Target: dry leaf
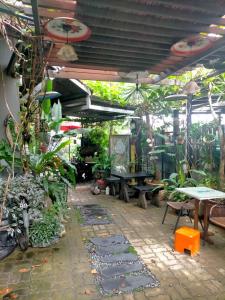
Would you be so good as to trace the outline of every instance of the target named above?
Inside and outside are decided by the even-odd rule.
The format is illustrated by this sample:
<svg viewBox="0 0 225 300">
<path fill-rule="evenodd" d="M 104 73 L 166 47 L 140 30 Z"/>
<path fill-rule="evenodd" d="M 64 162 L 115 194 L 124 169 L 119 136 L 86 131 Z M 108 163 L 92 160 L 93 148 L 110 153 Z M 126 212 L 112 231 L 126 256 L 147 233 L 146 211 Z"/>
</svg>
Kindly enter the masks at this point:
<svg viewBox="0 0 225 300">
<path fill-rule="evenodd" d="M 35 264 L 37 265 L 32 265 L 32 269 L 33 268 L 41 267 L 41 264 Z"/>
<path fill-rule="evenodd" d="M 41 261 L 44 263 L 48 263 L 48 259 L 46 257 Z"/>
<path fill-rule="evenodd" d="M 93 274 L 98 274 L 97 270 L 96 269 L 92 269 L 91 272 Z"/>
<path fill-rule="evenodd" d="M 84 294 L 89 295 L 93 294 L 92 293 L 92 291 L 88 289 L 85 289 Z"/>
<path fill-rule="evenodd" d="M 12 288 L 5 288 L 0 290 L 0 295 L 4 295 L 10 293 L 12 290 Z"/>
<path fill-rule="evenodd" d="M 18 295 L 14 293 L 11 293 L 7 296 L 11 299 L 17 299 L 18 297 Z"/>
<path fill-rule="evenodd" d="M 21 273 L 25 273 L 30 271 L 30 269 L 24 268 L 23 268 L 18 271 Z"/>
<path fill-rule="evenodd" d="M 153 259 L 151 259 L 152 264 L 153 263 L 155 263 L 157 262 Z"/>
</svg>

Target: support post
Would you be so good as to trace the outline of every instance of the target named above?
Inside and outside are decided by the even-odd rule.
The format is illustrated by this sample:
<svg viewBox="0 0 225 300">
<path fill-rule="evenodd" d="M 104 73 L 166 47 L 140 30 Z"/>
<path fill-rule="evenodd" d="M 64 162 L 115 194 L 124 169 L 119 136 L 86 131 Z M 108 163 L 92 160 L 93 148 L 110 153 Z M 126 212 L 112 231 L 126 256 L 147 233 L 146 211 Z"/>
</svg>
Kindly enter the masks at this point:
<svg viewBox="0 0 225 300">
<path fill-rule="evenodd" d="M 187 98 L 186 109 L 186 126 L 185 143 L 185 159 L 188 163 L 189 167 L 191 167 L 192 163 L 192 150 L 190 140 L 190 130 L 192 123 L 192 99 L 193 97 L 190 93 Z"/>
<path fill-rule="evenodd" d="M 176 144 L 178 135 L 179 135 L 179 109 L 178 111 L 177 109 L 173 111 L 173 141 L 174 145 Z"/>
</svg>

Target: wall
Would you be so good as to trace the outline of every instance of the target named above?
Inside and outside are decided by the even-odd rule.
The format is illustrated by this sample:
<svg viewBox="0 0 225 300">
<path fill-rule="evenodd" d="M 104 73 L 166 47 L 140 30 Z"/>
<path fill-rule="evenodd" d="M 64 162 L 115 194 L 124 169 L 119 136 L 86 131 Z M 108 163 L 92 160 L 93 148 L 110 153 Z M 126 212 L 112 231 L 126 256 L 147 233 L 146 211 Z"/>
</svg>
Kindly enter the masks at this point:
<svg viewBox="0 0 225 300">
<path fill-rule="evenodd" d="M 14 117 L 18 120 L 19 120 L 19 99 L 18 80 L 8 76 L 4 73 L 4 71 L 7 66 L 10 59 L 11 55 L 12 54 L 3 38 L 1 36 L 0 39 L 0 139 L 4 138 L 5 134 L 4 121 L 8 114 L 9 114 L 9 110 L 7 109 L 6 100 L 8 104 L 8 106 Z"/>
</svg>

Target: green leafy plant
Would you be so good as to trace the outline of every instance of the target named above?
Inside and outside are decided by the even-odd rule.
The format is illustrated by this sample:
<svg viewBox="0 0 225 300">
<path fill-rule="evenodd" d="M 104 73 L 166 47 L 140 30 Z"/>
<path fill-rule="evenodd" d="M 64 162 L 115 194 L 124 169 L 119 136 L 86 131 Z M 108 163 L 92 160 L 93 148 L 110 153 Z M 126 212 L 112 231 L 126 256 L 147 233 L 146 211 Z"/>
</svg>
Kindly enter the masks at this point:
<svg viewBox="0 0 225 300">
<path fill-rule="evenodd" d="M 9 188 L 6 197 L 6 206 L 7 207 L 3 208 L 8 219 L 9 225 L 14 233 L 18 230 L 22 231 L 24 223 L 23 220 L 23 209 L 20 205 L 26 204 L 29 217 L 31 222 L 35 219 L 41 218 L 42 213 L 41 213 L 45 205 L 45 192 L 43 188 L 39 179 L 34 177 L 31 174 L 26 176 L 17 176 L 12 179 L 9 185 Z M 6 181 L 0 181 L 0 199 L 2 199 L 5 191 Z M 2 210 L 2 203 L 1 208 Z"/>
<path fill-rule="evenodd" d="M 92 172 L 95 173 L 100 172 L 98 171 L 103 171 L 107 177 L 109 174 L 111 169 L 111 165 L 114 158 L 111 156 L 105 153 L 103 153 L 98 156 L 94 157 L 94 161 L 95 163 L 93 167 L 92 168 Z"/>
<path fill-rule="evenodd" d="M 49 210 L 43 213 L 43 217 L 39 220 L 34 222 L 33 223 L 30 228 L 30 236 L 29 236 L 32 246 L 40 247 L 44 247 L 49 245 L 50 244 L 59 236 L 60 232 L 60 223 L 54 209 L 49 209 Z"/>
<path fill-rule="evenodd" d="M 19 168 L 20 168 L 22 167 L 22 163 L 20 158 L 18 154 L 13 154 L 13 150 L 9 144 L 6 140 L 2 139 L 0 142 L 0 162 L 1 160 L 0 167 L 0 171 L 2 171 L 5 169 L 9 169 L 7 170 L 11 172 L 13 167 L 13 163 L 14 163 L 14 167 Z"/>
<path fill-rule="evenodd" d="M 190 177 L 189 177 L 185 174 L 183 166 L 184 162 L 185 161 L 180 161 L 177 168 L 178 172 L 179 173 L 172 173 L 169 177 L 168 179 L 163 179 L 162 181 L 164 184 L 164 189 L 169 200 L 176 201 L 182 201 L 187 199 L 188 197 L 182 193 L 180 193 L 175 189 L 177 188 L 190 187 L 198 186 L 202 182 Z M 201 172 L 197 170 L 196 171 L 202 174 L 205 172 Z"/>
<path fill-rule="evenodd" d="M 71 143 L 68 141 L 64 141 L 66 142 L 63 142 L 53 150 L 46 153 L 42 153 L 35 155 L 32 156 L 30 160 L 30 166 L 34 173 L 37 174 L 45 174 L 47 173 L 46 177 L 48 181 L 51 175 L 58 179 L 55 180 L 57 181 L 62 181 L 68 185 L 69 186 L 75 186 L 76 182 L 75 176 L 76 172 L 76 167 L 73 165 L 68 161 L 61 156 L 59 155 L 59 151 L 64 148 Z"/>
</svg>

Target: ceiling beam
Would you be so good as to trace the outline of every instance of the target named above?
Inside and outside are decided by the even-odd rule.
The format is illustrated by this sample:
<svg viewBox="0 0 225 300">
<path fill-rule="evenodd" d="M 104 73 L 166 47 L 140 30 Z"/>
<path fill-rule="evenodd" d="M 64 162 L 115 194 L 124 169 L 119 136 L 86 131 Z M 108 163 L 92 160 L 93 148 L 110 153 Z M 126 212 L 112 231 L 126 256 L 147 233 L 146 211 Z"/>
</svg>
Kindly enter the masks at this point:
<svg viewBox="0 0 225 300">
<path fill-rule="evenodd" d="M 131 51 L 133 52 L 127 51 L 121 51 L 121 49 L 114 50 L 110 49 L 100 48 L 95 48 L 80 46 L 75 46 L 75 49 L 77 53 L 85 54 L 104 55 L 112 55 L 122 57 L 137 59 L 142 59 L 163 58 L 170 52 L 166 51 L 162 52 L 158 51 L 149 51 L 149 50 L 143 53 L 139 53 L 138 51 Z M 57 51 L 62 47 L 61 44 L 59 48 L 54 48 L 55 51 Z M 176 56 L 171 56 L 175 59 L 179 60 L 180 59 Z"/>
<path fill-rule="evenodd" d="M 147 70 L 152 66 L 156 64 L 151 62 L 147 64 L 145 63 L 141 63 L 132 61 L 128 62 L 119 61 L 115 59 L 108 59 L 103 61 L 102 59 L 96 59 L 88 58 L 89 57 L 83 59 L 79 59 L 79 63 L 95 65 L 110 66 L 118 66 L 119 69 L 120 67 L 121 66 L 127 68 L 127 70 L 132 70 L 130 69 L 134 68 L 137 70 Z M 54 61 L 55 61 L 55 59 L 50 57 L 49 62 Z M 74 62 L 74 66 L 76 66 L 76 62 Z"/>
<path fill-rule="evenodd" d="M 75 11 L 76 5 L 76 1 L 70 0 L 38 0 L 38 3 L 39 7 L 62 9 L 63 7 L 63 10 Z M 31 0 L 23 0 L 23 3 L 26 4 L 31 5 Z"/>
<path fill-rule="evenodd" d="M 140 41 L 130 39 L 128 38 L 112 37 L 104 36 L 100 36 L 93 34 L 92 34 L 90 38 L 89 37 L 88 42 L 92 42 L 108 44 L 118 44 L 122 45 L 126 47 L 132 46 L 134 47 L 138 45 L 141 47 L 146 48 L 151 47 L 149 48 L 153 47 L 156 49 L 171 49 L 169 48 L 173 45 L 171 44 L 165 44 L 157 43 L 151 40 L 138 40 Z"/>
<path fill-rule="evenodd" d="M 51 19 L 64 16 L 62 17 L 73 18 L 74 16 L 74 11 L 72 11 L 64 10 L 63 8 L 59 9 L 55 9 L 49 8 L 38 7 L 38 12 L 40 17 L 43 18 L 47 18 Z M 24 13 L 31 16 L 32 15 L 33 15 L 31 7 L 28 6 L 24 8 Z"/>
<path fill-rule="evenodd" d="M 92 25 L 91 28 L 93 34 L 97 36 L 105 36 L 109 37 L 127 39 L 137 41 L 148 41 L 163 44 L 167 44 L 171 45 L 175 40 L 179 40 L 179 37 L 177 38 L 171 35 L 172 36 L 167 36 L 166 34 L 161 36 L 157 36 L 157 32 L 145 32 L 143 33 L 139 32 L 139 33 L 131 31 L 124 31 L 122 27 L 120 30 L 114 30 L 113 28 L 109 29 L 109 28 L 96 27 Z"/>
<path fill-rule="evenodd" d="M 197 0 L 199 1 L 193 0 L 152 0 L 148 2 L 153 5 L 155 4 L 158 5 L 164 5 L 168 7 L 175 7 L 179 9 L 180 9 L 203 12 L 211 14 L 216 14 L 220 15 L 221 13 L 221 8 L 225 5 L 225 1 L 223 0 L 215 1 Z M 144 0 L 140 0 L 140 2 L 145 3 L 149 1 Z"/>
<path fill-rule="evenodd" d="M 54 74 L 50 72 L 49 74 L 51 74 L 51 77 L 60 78 L 65 78 L 72 79 L 76 78 L 80 80 L 94 80 L 110 82 L 119 82 L 136 83 L 136 79 L 124 78 L 118 75 L 116 76 L 107 75 L 99 74 L 92 74 L 87 72 L 85 73 L 76 72 L 76 69 L 73 70 L 75 71 L 70 72 L 62 71 L 58 72 L 60 73 Z M 143 83 L 148 84 L 146 83 L 151 83 L 152 79 L 148 78 L 141 78 L 140 80 L 139 78 L 139 83 Z"/>
<path fill-rule="evenodd" d="M 76 50 L 81 51 L 89 52 L 94 51 L 107 51 L 109 50 L 115 52 L 113 51 L 124 53 L 128 53 L 132 54 L 132 53 L 143 55 L 152 55 L 150 54 L 156 55 L 160 55 L 164 53 L 164 56 L 168 54 L 170 50 L 171 49 L 164 49 L 162 48 L 160 49 L 156 47 L 149 47 L 147 48 L 141 47 L 141 43 L 136 44 L 136 46 L 127 46 L 119 47 L 118 43 L 113 44 L 107 43 L 105 45 L 104 41 L 101 45 L 101 43 L 93 42 L 86 41 L 85 43 L 76 43 L 72 44 Z M 64 43 L 58 43 L 54 45 L 54 48 L 59 49 L 61 48 Z"/>
<path fill-rule="evenodd" d="M 154 31 L 155 27 L 159 28 L 177 30 L 184 31 L 182 30 L 188 31 L 191 33 L 204 32 L 209 30 L 208 26 L 212 23 L 205 24 L 207 25 L 202 25 L 198 24 L 198 19 L 194 22 L 188 22 L 184 21 L 167 19 L 163 18 L 151 17 L 137 14 L 132 16 L 124 12 L 119 12 L 115 10 L 107 10 L 107 14 L 104 16 L 104 10 L 102 10 L 102 14 L 99 13 L 99 9 L 95 7 L 90 8 L 89 6 L 82 3 L 82 5 L 77 5 L 76 16 L 81 19 L 87 24 L 91 25 L 92 20 L 95 19 L 97 24 L 103 23 L 105 26 L 105 22 L 109 24 L 113 29 L 115 24 L 115 23 L 119 22 L 118 26 L 122 21 L 123 25 L 119 28 L 123 28 L 124 22 L 130 27 L 133 23 L 139 30 L 141 25 L 146 28 L 142 32 L 150 31 Z"/>
<path fill-rule="evenodd" d="M 111 71 L 116 72 L 120 69 L 119 68 L 118 66 L 110 66 L 112 67 L 107 66 L 107 68 L 104 66 L 97 66 L 93 64 L 91 66 L 90 64 L 88 65 L 79 63 L 79 62 L 75 64 L 71 62 L 64 62 L 58 59 L 54 59 L 54 60 L 49 59 L 47 62 L 47 65 L 48 67 L 57 66 L 61 68 L 68 68 L 76 70 L 77 69 L 82 69 L 91 70 L 96 71 L 94 70 Z M 124 68 L 124 72 L 126 70 L 127 72 L 127 68 Z"/>
<path fill-rule="evenodd" d="M 150 54 L 149 56 L 145 56 L 141 57 L 140 55 L 131 55 L 128 53 L 127 57 L 124 52 L 120 53 L 115 53 L 112 51 L 108 51 L 98 53 L 98 52 L 91 51 L 87 52 L 81 51 L 76 51 L 77 55 L 78 53 L 78 58 L 91 58 L 102 59 L 103 61 L 108 58 L 109 59 L 114 59 L 120 61 L 120 60 L 124 61 L 128 61 L 133 60 L 136 62 L 141 62 L 145 63 L 151 61 L 155 62 L 159 62 L 163 59 L 165 58 L 165 54 L 163 55 L 158 55 Z M 51 53 L 50 57 L 53 58 L 53 57 L 57 57 L 58 50 L 53 50 Z M 174 61 L 172 58 L 168 61 L 170 62 L 179 61 L 178 59 L 177 61 L 175 55 L 174 57 Z"/>
<path fill-rule="evenodd" d="M 216 19 L 212 13 L 212 9 L 210 14 L 207 15 L 203 12 L 198 12 L 179 9 L 178 11 L 175 6 L 155 5 L 147 2 L 143 3 L 135 1 L 123 0 L 124 1 L 118 0 L 109 1 L 101 0 L 96 1 L 90 0 L 83 0 L 80 4 L 78 2 L 78 11 L 84 9 L 85 11 L 90 10 L 98 9 L 99 10 L 109 10 L 109 14 L 111 14 L 110 11 L 111 10 L 113 16 L 117 14 L 123 13 L 128 14 L 135 17 L 139 16 L 142 17 L 156 17 L 168 19 L 184 21 L 190 23 L 196 23 L 206 25 L 213 24 L 219 24 L 219 17 L 225 13 L 224 7 L 222 6 L 219 14 Z"/>
<path fill-rule="evenodd" d="M 95 48 L 110 49 L 115 50 L 126 51 L 130 52 L 134 51 L 142 53 L 146 53 L 146 49 L 147 50 L 166 51 L 164 52 L 170 51 L 170 47 L 166 47 L 161 45 L 157 45 L 150 43 L 135 42 L 122 39 L 109 39 L 107 38 L 102 40 L 98 39 L 90 38 L 89 40 L 82 43 L 77 44 L 78 46 L 91 47 Z M 74 44 L 75 48 L 76 44 Z"/>
</svg>

